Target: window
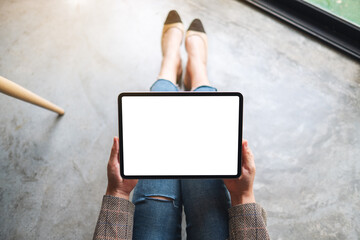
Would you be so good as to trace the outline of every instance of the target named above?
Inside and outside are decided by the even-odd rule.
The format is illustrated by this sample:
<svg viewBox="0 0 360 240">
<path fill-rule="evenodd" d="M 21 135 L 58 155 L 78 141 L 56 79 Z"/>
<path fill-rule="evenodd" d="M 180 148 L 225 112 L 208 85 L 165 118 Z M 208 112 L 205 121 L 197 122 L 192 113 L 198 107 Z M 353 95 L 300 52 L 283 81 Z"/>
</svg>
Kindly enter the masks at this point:
<svg viewBox="0 0 360 240">
<path fill-rule="evenodd" d="M 291 24 L 317 37 L 360 60 L 360 0 L 246 0 L 249 2 L 269 13 L 274 15 Z"/>
<path fill-rule="evenodd" d="M 360 1 L 358 0 L 305 0 L 305 1 L 334 15 L 359 27 L 360 27 Z"/>
</svg>

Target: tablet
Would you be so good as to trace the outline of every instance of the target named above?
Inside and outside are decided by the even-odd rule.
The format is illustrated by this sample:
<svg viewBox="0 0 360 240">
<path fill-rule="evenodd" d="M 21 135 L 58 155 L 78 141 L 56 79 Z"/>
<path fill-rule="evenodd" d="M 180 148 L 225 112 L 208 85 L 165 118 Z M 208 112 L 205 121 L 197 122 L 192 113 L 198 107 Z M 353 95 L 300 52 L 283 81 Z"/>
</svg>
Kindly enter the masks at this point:
<svg viewBox="0 0 360 240">
<path fill-rule="evenodd" d="M 126 179 L 159 178 L 235 178 L 241 176 L 241 166 L 243 98 L 240 92 L 123 92 L 118 97 L 120 160 L 120 172 L 122 177 Z"/>
</svg>

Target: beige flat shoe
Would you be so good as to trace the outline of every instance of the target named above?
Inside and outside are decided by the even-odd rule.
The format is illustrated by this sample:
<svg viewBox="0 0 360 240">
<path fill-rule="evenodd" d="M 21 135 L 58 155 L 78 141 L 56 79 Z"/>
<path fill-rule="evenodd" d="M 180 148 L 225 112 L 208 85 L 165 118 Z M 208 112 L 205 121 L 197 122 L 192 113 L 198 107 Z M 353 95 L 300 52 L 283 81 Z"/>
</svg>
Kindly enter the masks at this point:
<svg viewBox="0 0 360 240">
<path fill-rule="evenodd" d="M 162 55 L 164 55 L 163 47 L 164 35 L 170 28 L 175 28 L 179 29 L 182 33 L 182 36 L 184 36 L 184 26 L 179 15 L 176 10 L 171 10 L 168 14 L 168 15 L 165 21 L 162 32 L 161 44 L 162 48 Z M 180 64 L 177 74 L 177 81 L 176 79 L 177 84 L 181 87 L 181 82 L 182 72 L 182 64 Z"/>
<path fill-rule="evenodd" d="M 187 30 L 185 39 L 189 38 L 190 37 L 195 36 L 199 37 L 203 40 L 205 49 L 205 64 L 207 60 L 207 59 L 208 39 L 202 23 L 200 19 L 194 19 Z M 189 86 L 189 84 L 191 85 L 191 80 L 189 74 L 186 72 L 184 80 L 184 87 L 187 91 L 191 90 L 191 86 Z M 185 47 L 187 50 L 186 42 L 185 40 Z"/>
</svg>

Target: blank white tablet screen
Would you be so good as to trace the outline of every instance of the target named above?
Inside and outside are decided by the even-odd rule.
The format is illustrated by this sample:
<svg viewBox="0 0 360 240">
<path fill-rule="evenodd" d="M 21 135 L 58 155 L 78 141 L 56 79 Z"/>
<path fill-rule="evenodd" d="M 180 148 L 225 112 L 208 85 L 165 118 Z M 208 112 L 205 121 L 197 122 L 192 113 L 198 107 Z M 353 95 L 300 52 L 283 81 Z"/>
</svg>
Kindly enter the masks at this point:
<svg viewBox="0 0 360 240">
<path fill-rule="evenodd" d="M 200 175 L 238 175 L 239 101 L 239 96 L 122 96 L 123 167 L 125 176 Z"/>
</svg>

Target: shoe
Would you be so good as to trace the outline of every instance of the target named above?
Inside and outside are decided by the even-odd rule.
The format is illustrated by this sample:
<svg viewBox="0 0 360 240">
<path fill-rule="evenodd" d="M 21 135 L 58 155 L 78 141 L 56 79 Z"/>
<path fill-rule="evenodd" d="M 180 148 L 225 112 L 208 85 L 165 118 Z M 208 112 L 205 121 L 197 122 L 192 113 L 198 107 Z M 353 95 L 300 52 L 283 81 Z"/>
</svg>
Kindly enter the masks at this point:
<svg viewBox="0 0 360 240">
<path fill-rule="evenodd" d="M 184 36 L 184 26 L 179 15 L 176 10 L 171 10 L 168 14 L 168 15 L 165 21 L 162 32 L 161 47 L 162 45 L 162 55 L 164 55 L 163 48 L 163 42 L 164 34 L 171 28 L 177 28 L 182 32 L 182 36 Z M 177 75 L 177 79 L 176 81 L 179 87 L 181 87 L 181 82 L 182 72 L 182 64 L 180 64 Z"/>
<path fill-rule="evenodd" d="M 194 19 L 187 30 L 185 39 L 189 38 L 190 37 L 195 36 L 199 37 L 203 40 L 205 49 L 205 64 L 207 60 L 207 56 L 208 42 L 206 33 L 202 23 L 200 19 Z M 184 80 L 184 86 L 185 90 L 189 91 L 191 88 L 191 86 L 186 85 L 190 83 L 191 83 L 190 77 L 188 73 L 186 72 Z M 186 42 L 185 40 L 185 47 L 187 50 Z"/>
</svg>

